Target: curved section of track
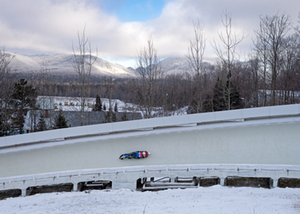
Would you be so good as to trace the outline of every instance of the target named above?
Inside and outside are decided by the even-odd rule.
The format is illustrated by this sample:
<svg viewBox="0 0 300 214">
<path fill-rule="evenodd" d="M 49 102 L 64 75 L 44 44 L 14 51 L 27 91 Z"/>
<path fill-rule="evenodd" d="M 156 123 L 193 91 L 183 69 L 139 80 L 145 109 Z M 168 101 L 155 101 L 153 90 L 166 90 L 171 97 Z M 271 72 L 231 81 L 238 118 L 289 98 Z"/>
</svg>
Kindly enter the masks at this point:
<svg viewBox="0 0 300 214">
<path fill-rule="evenodd" d="M 5 148 L 0 150 L 0 178 L 24 175 L 64 171 L 90 169 L 138 166 L 169 165 L 188 164 L 260 164 L 283 165 L 300 165 L 300 161 L 299 157 L 300 151 L 300 117 L 288 117 L 286 118 L 210 124 L 204 124 L 192 127 L 165 128 L 148 131 L 141 131 L 97 136 L 54 142 L 48 142 Z M 139 160 L 119 160 L 120 154 L 138 150 L 146 150 L 152 152 L 148 158 Z"/>
</svg>

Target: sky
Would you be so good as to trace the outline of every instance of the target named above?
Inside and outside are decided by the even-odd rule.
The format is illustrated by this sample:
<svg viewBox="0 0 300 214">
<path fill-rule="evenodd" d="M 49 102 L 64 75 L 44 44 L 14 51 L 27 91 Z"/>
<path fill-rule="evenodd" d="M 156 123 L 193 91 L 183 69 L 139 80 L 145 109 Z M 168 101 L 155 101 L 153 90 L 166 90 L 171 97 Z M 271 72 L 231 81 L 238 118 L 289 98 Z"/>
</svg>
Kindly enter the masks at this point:
<svg viewBox="0 0 300 214">
<path fill-rule="evenodd" d="M 214 50 L 211 46 L 212 41 L 219 42 L 218 33 L 222 33 L 224 29 L 221 22 L 222 13 L 226 11 L 232 16 L 232 28 L 238 36 L 245 35 L 245 38 L 238 47 L 240 55 L 246 55 L 251 49 L 254 36 L 254 30 L 259 28 L 259 16 L 287 13 L 295 26 L 298 20 L 298 15 L 300 11 L 299 0 L 251 0 L 246 1 L 236 0 L 107 0 L 12 0 L 0 0 L 0 46 L 13 53 L 30 55 L 39 54 L 51 54 L 72 53 L 73 48 L 76 49 L 78 45 L 78 36 L 85 28 L 85 33 L 91 45 L 92 51 L 98 53 L 98 57 L 127 66 L 134 67 L 138 51 L 146 45 L 148 40 L 151 39 L 161 59 L 172 56 L 186 56 L 188 44 L 193 37 L 193 24 L 198 20 L 204 29 L 204 33 L 207 40 L 206 49 L 204 58 L 209 59 L 216 57 Z"/>
</svg>

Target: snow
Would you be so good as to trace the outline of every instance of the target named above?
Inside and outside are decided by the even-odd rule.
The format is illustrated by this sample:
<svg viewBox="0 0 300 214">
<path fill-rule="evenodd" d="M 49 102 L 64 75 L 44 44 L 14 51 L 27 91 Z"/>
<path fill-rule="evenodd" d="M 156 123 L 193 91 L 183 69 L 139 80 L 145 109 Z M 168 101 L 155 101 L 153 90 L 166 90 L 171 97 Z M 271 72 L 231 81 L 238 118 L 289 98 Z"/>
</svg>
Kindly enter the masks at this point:
<svg viewBox="0 0 300 214">
<path fill-rule="evenodd" d="M 42 55 L 28 56 L 18 54 L 14 54 L 8 53 L 15 56 L 15 58 L 12 63 L 13 70 L 15 70 L 30 72 L 40 72 L 43 66 L 53 73 L 65 73 L 74 74 L 76 73 L 73 66 L 74 56 L 73 54 L 63 54 L 49 55 L 51 56 L 46 55 Z M 111 63 L 98 57 L 94 63 L 92 70 L 92 74 L 99 74 L 118 77 L 135 77 L 136 75 L 134 70 L 128 69 L 121 65 L 115 63 Z"/>
<path fill-rule="evenodd" d="M 81 98 L 79 97 L 71 97 L 51 96 L 40 96 L 37 98 L 39 102 L 45 105 L 44 103 L 46 103 L 46 107 L 42 107 L 45 109 L 51 109 L 55 108 L 56 105 L 56 110 L 62 109 L 60 110 L 64 111 L 80 111 L 81 106 L 80 108 Z M 115 103 L 117 103 L 118 109 L 119 112 L 126 111 L 123 109 L 128 108 L 133 109 L 135 112 L 138 106 L 130 103 L 126 103 L 118 99 L 111 99 L 112 108 L 114 109 Z M 94 105 L 96 102 L 96 98 L 94 97 L 89 97 L 84 99 L 87 104 L 91 104 Z M 109 107 L 109 99 L 107 98 L 101 98 L 101 101 L 103 106 L 105 105 L 108 110 Z M 92 111 L 92 107 L 85 106 L 85 111 Z"/>
<path fill-rule="evenodd" d="M 54 107 L 57 111 L 60 109 L 63 111 L 80 111 L 81 106 L 80 108 L 81 98 L 79 97 L 71 97 L 51 96 L 39 96 L 38 99 L 42 108 L 45 109 L 54 109 Z M 142 114 L 143 116 L 143 112 L 140 109 L 138 105 L 131 103 L 126 103 L 118 99 L 111 99 L 112 108 L 113 110 L 117 102 L 118 112 L 138 112 Z M 152 115 L 153 115 L 157 117 L 162 117 L 163 115 L 168 116 L 175 116 L 186 115 L 187 113 L 188 107 L 184 107 L 176 110 L 174 111 L 164 111 L 162 107 L 157 107 L 152 111 Z M 105 105 L 108 112 L 109 106 L 109 100 L 110 99 L 101 97 L 101 102 L 103 107 Z M 94 105 L 96 102 L 96 98 L 94 97 L 87 97 L 89 98 L 85 98 L 86 103 Z M 85 106 L 85 111 L 92 111 L 92 107 Z"/>
<path fill-rule="evenodd" d="M 273 214 L 277 213 L 284 214 L 292 214 L 300 212 L 300 189 L 282 188 L 267 189 L 243 187 L 237 188 L 231 188 L 218 185 L 211 187 L 201 187 L 193 189 L 177 189 L 154 192 L 142 192 L 125 189 L 115 190 L 97 190 L 82 192 L 58 193 L 40 194 L 32 196 L 14 198 L 10 198 L 0 201 L 0 213 L 34 214 L 41 213 L 49 213 L 54 214 L 62 213 L 66 214 L 83 213 L 103 213 L 107 214 L 112 213 L 129 213 L 133 214 L 152 213 L 158 214 L 173 213 L 191 213 L 212 214 L 216 213 L 229 214 Z"/>
</svg>

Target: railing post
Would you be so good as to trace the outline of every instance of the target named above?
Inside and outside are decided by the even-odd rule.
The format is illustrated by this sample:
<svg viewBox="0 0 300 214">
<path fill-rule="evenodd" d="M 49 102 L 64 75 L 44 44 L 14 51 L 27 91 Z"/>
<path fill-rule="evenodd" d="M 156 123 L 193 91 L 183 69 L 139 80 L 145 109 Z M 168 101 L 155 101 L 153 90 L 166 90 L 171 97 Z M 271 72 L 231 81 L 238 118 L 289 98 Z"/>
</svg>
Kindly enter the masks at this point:
<svg viewBox="0 0 300 214">
<path fill-rule="evenodd" d="M 22 188 L 21 191 L 21 196 L 24 197 L 26 196 L 26 192 L 28 192 L 26 190 L 28 189 L 26 188 Z"/>
<path fill-rule="evenodd" d="M 225 178 L 224 177 L 220 177 L 220 185 L 223 186 L 225 185 Z"/>
<path fill-rule="evenodd" d="M 278 185 L 278 178 L 273 178 L 273 188 L 276 188 Z"/>
<path fill-rule="evenodd" d="M 73 190 L 74 192 L 78 191 L 78 183 L 77 182 L 73 182 Z"/>
</svg>

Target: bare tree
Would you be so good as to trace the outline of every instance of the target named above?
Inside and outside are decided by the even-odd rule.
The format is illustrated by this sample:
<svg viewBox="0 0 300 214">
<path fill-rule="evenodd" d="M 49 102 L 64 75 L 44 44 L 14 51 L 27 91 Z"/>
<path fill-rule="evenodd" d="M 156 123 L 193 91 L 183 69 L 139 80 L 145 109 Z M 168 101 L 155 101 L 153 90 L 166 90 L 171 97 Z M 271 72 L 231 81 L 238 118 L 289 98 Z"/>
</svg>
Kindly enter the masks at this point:
<svg viewBox="0 0 300 214">
<path fill-rule="evenodd" d="M 290 28 L 290 17 L 285 14 L 280 15 L 278 14 L 271 16 L 264 16 L 260 17 L 260 29 L 257 31 L 255 31 L 257 39 L 257 43 L 255 45 L 257 52 L 263 57 L 264 73 L 265 76 L 268 69 L 271 71 L 271 88 L 270 86 L 272 92 L 271 97 L 271 104 L 274 105 L 276 104 L 276 98 L 277 82 L 277 78 L 280 72 L 281 68 L 281 63 L 280 61 L 281 55 L 284 49 L 283 46 L 283 40 Z"/>
<path fill-rule="evenodd" d="M 4 47 L 1 49 L 0 50 L 0 101 L 3 102 L 8 98 L 10 97 L 9 94 L 11 94 L 11 91 L 9 87 L 7 87 L 7 79 L 11 74 L 11 62 L 14 58 L 15 56 L 7 52 L 6 51 Z M 8 103 L 7 101 L 6 103 Z M 10 90 L 7 90 L 8 89 Z"/>
<path fill-rule="evenodd" d="M 108 107 L 108 111 L 106 113 L 106 122 L 113 122 L 113 107 L 112 98 L 112 94 L 115 88 L 115 84 L 114 81 L 115 79 L 112 76 L 105 78 L 105 80 L 106 93 L 108 96 L 109 106 L 106 107 Z"/>
<path fill-rule="evenodd" d="M 231 82 L 232 68 L 234 64 L 234 63 L 237 59 L 236 47 L 241 43 L 244 38 L 244 34 L 240 36 L 233 32 L 232 27 L 232 19 L 230 14 L 226 12 L 223 12 L 222 19 L 222 23 L 225 28 L 225 32 L 223 33 L 218 33 L 218 36 L 220 40 L 222 45 L 221 46 L 216 43 L 216 41 L 214 41 L 213 45 L 212 45 L 226 72 L 226 75 L 227 81 L 223 81 L 224 85 L 223 95 L 226 105 L 227 110 L 231 110 L 231 95 L 232 91 Z"/>
<path fill-rule="evenodd" d="M 45 130 L 53 128 L 51 126 L 54 122 L 54 115 L 52 111 L 54 107 L 54 100 L 52 96 L 50 95 L 52 79 L 50 75 L 50 70 L 48 64 L 48 62 L 44 60 L 40 64 L 40 69 L 37 74 L 37 76 L 39 81 L 38 94 L 39 94 L 38 101 L 38 105 L 36 110 L 39 109 L 39 115 L 37 111 L 33 114 L 34 119 L 30 120 L 35 122 L 34 123 L 35 129 L 37 129 L 36 125 L 37 121 L 36 117 L 40 116 L 42 118 L 47 121 L 49 121 L 44 128 L 45 128 Z"/>
<path fill-rule="evenodd" d="M 157 100 L 155 100 L 157 93 L 157 84 L 159 80 L 164 77 L 164 72 L 160 65 L 159 60 L 157 56 L 157 51 L 154 46 L 152 40 L 147 40 L 147 46 L 141 49 L 137 56 L 137 67 L 136 72 L 139 78 L 139 89 L 137 92 L 137 99 L 145 118 L 151 118 L 155 105 L 157 104 Z"/>
<path fill-rule="evenodd" d="M 13 92 L 14 85 L 14 81 L 12 77 L 11 70 L 11 63 L 15 56 L 11 54 L 6 52 L 5 48 L 4 47 L 0 49 L 0 136 L 9 134 L 11 127 L 11 125 L 10 120 L 13 112 L 9 105 L 11 101 Z"/>
<path fill-rule="evenodd" d="M 300 23 L 300 13 L 299 11 L 298 18 L 298 25 L 295 27 L 294 28 L 298 36 L 300 36 L 300 25 L 299 27 Z"/>
<path fill-rule="evenodd" d="M 233 79 L 233 83 L 239 88 L 239 92 L 242 98 L 244 107 L 248 108 L 253 107 L 257 107 L 261 105 L 260 93 L 259 88 L 260 79 L 259 70 L 259 60 L 257 56 L 255 51 L 254 51 L 249 54 L 248 55 L 248 60 L 244 62 L 240 62 L 236 63 L 240 66 L 235 66 L 235 70 L 239 70 L 238 78 Z M 232 77 L 236 77 L 237 75 L 236 74 Z"/>
<path fill-rule="evenodd" d="M 187 59 L 190 71 L 190 75 L 192 80 L 194 84 L 195 90 L 196 113 L 202 112 L 203 110 L 202 106 L 203 104 L 203 89 L 205 86 L 204 78 L 203 78 L 205 71 L 203 60 L 203 58 L 206 46 L 206 41 L 203 30 L 203 27 L 200 26 L 199 21 L 194 25 L 194 35 L 193 39 L 189 42 Z"/>
<path fill-rule="evenodd" d="M 85 106 L 87 106 L 87 98 L 89 97 L 90 93 L 90 81 L 93 65 L 97 59 L 97 56 L 93 56 L 92 53 L 91 45 L 88 38 L 86 37 L 85 32 L 85 27 L 81 35 L 78 32 L 78 47 L 76 48 L 72 47 L 73 51 L 73 58 L 74 60 L 73 65 L 74 69 L 78 75 L 79 83 L 81 84 L 79 97 L 80 105 L 80 109 L 81 125 L 85 125 L 85 119 L 84 115 L 85 110 Z"/>
<path fill-rule="evenodd" d="M 259 106 L 259 70 L 259 60 L 256 54 L 252 55 L 249 55 L 249 63 L 248 61 L 249 69 L 251 74 L 251 78 L 250 79 L 252 87 L 251 86 L 252 95 L 253 99 L 252 106 L 257 107 Z"/>
<path fill-rule="evenodd" d="M 15 56 L 11 54 L 6 52 L 5 48 L 3 47 L 4 48 L 0 49 L 0 82 L 2 86 L 2 84 L 3 78 L 8 74 L 10 73 L 11 69 L 10 64 L 12 60 L 13 60 Z"/>
<path fill-rule="evenodd" d="M 262 81 L 261 85 L 263 94 L 262 98 L 262 105 L 265 106 L 267 105 L 267 94 L 268 82 L 270 78 L 270 73 L 267 71 L 269 70 L 268 67 L 269 66 L 268 61 L 268 52 L 266 39 L 267 35 L 262 23 L 260 23 L 260 29 L 257 31 L 256 32 L 257 37 L 255 41 L 253 41 L 255 47 L 254 48 L 255 51 L 259 61 L 259 70 L 260 74 L 262 77 Z"/>
<path fill-rule="evenodd" d="M 295 102 L 295 93 L 297 86 L 297 82 L 299 81 L 297 77 L 297 71 L 299 68 L 299 59 L 300 53 L 299 40 L 298 35 L 294 34 L 289 36 L 283 40 L 283 51 L 281 55 L 281 59 L 282 63 L 281 73 L 279 77 L 280 82 L 279 82 L 281 90 L 282 104 L 296 103 Z"/>
</svg>

